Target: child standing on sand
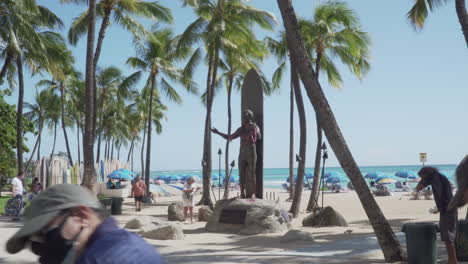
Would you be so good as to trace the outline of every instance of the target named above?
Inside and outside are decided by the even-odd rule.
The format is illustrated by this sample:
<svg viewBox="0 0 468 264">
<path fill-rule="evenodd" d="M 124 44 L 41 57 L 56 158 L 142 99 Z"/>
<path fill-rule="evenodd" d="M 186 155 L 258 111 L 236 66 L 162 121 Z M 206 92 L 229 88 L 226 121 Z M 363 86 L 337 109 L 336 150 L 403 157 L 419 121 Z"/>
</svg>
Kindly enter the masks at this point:
<svg viewBox="0 0 468 264">
<path fill-rule="evenodd" d="M 191 176 L 184 185 L 183 192 L 183 197 L 184 216 L 187 222 L 187 214 L 189 211 L 190 215 L 190 222 L 193 223 L 193 215 L 194 199 L 194 195 L 198 188 L 195 183 L 195 179 Z"/>
</svg>

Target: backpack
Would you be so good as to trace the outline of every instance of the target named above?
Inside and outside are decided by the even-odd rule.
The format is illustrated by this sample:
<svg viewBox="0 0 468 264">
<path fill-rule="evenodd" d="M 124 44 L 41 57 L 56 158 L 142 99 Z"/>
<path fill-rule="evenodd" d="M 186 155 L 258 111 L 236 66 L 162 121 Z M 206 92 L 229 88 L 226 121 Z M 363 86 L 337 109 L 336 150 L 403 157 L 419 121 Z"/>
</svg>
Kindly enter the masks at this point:
<svg viewBox="0 0 468 264">
<path fill-rule="evenodd" d="M 5 206 L 5 214 L 8 216 L 17 216 L 18 213 L 21 208 L 22 203 L 21 199 L 15 197 L 8 200 Z"/>
</svg>

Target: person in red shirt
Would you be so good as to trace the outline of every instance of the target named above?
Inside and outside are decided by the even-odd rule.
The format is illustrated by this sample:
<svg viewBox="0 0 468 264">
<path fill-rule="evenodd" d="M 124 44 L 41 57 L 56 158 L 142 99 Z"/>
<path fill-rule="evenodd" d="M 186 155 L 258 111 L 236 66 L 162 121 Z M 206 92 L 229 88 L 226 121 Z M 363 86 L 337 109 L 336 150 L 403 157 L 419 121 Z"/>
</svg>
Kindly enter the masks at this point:
<svg viewBox="0 0 468 264">
<path fill-rule="evenodd" d="M 145 196 L 146 187 L 145 183 L 141 180 L 140 176 L 137 176 L 133 185 L 133 187 L 132 191 L 134 195 L 135 203 L 136 207 L 136 211 L 141 211 L 141 204 L 143 197 L 144 196 Z"/>
</svg>

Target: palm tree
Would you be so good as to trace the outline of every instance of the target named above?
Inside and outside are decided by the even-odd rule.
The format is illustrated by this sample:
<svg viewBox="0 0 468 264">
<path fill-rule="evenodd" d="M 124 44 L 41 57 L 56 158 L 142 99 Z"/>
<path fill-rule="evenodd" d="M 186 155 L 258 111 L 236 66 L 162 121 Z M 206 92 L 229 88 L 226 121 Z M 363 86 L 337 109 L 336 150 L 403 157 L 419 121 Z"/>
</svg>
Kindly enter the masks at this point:
<svg viewBox="0 0 468 264">
<path fill-rule="evenodd" d="M 81 164 L 80 139 L 80 134 L 84 135 L 84 129 L 85 103 L 86 99 L 85 94 L 85 85 L 84 81 L 80 79 L 73 81 L 69 87 L 69 98 L 68 102 L 66 106 L 66 111 L 74 121 L 75 123 L 77 139 L 77 150 L 78 164 Z"/>
<path fill-rule="evenodd" d="M 64 67 L 58 71 L 60 72 L 53 74 L 56 77 L 52 80 L 45 79 L 38 82 L 37 85 L 39 87 L 46 87 L 54 92 L 58 90 L 60 94 L 61 108 L 61 125 L 65 140 L 67 153 L 69 160 L 69 164 L 73 166 L 73 161 L 71 153 L 70 148 L 66 127 L 72 127 L 73 121 L 66 113 L 65 106 L 67 103 L 67 97 L 69 87 L 80 77 L 78 72 L 72 67 L 73 59 L 70 52 L 68 57 L 66 65 L 61 66 Z"/>
<path fill-rule="evenodd" d="M 136 41 L 140 41 L 142 37 L 148 34 L 144 26 L 134 19 L 135 16 L 152 19 L 152 20 L 172 23 L 172 16 L 169 9 L 156 2 L 150 2 L 139 0 L 101 0 L 96 6 L 96 13 L 97 17 L 102 19 L 98 35 L 97 43 L 94 55 L 93 67 L 96 75 L 96 69 L 100 56 L 106 31 L 112 18 L 115 23 L 132 33 Z M 74 20 L 69 31 L 68 38 L 71 44 L 76 45 L 79 39 L 87 30 L 88 12 L 85 11 Z M 94 80 L 94 108 L 93 127 L 96 128 L 97 111 L 96 96 L 97 91 L 96 80 Z M 62 0 L 62 2 L 69 2 L 73 0 Z M 80 2 L 87 2 L 84 0 L 80 0 Z"/>
<path fill-rule="evenodd" d="M 351 153 L 339 128 L 335 118 L 321 87 L 314 70 L 308 53 L 302 40 L 295 12 L 290 0 L 277 0 L 278 4 L 283 20 L 286 31 L 289 50 L 296 64 L 309 99 L 315 110 L 319 113 L 321 125 L 336 156 L 352 183 L 374 230 L 386 261 L 391 262 L 400 261 L 403 253 L 400 244 L 388 222 L 379 207 L 369 189 Z"/>
<path fill-rule="evenodd" d="M 428 15 L 429 11 L 433 11 L 442 5 L 448 2 L 448 0 L 415 0 L 414 4 L 410 10 L 407 14 L 408 19 L 411 23 L 414 28 L 418 30 L 423 28 Z M 465 0 L 455 0 L 455 5 L 456 11 L 458 18 L 467 46 L 468 46 L 468 12 L 467 12 Z"/>
<path fill-rule="evenodd" d="M 31 104 L 26 102 L 24 103 L 26 110 L 30 110 L 23 115 L 29 120 L 32 121 L 38 132 L 37 135 L 36 142 L 30 157 L 25 167 L 25 171 L 28 171 L 29 165 L 37 149 L 38 155 L 38 161 L 40 158 L 40 145 L 42 132 L 44 125 L 46 117 L 46 111 L 45 109 L 48 104 L 48 100 L 49 100 L 48 96 L 49 94 L 46 90 L 42 90 L 39 94 L 36 90 L 35 102 Z"/>
<path fill-rule="evenodd" d="M 52 130 L 54 135 L 52 150 L 51 149 L 50 159 L 52 159 L 55 150 L 57 134 L 57 125 L 59 122 L 61 115 L 61 102 L 60 97 L 51 91 L 48 91 L 47 98 L 48 96 L 47 104 L 45 108 L 45 123 L 51 132 Z"/>
<path fill-rule="evenodd" d="M 210 194 L 211 176 L 212 161 L 211 156 L 211 114 L 215 88 L 218 82 L 217 72 L 221 56 L 228 50 L 240 49 L 245 42 L 254 35 L 253 31 L 253 27 L 257 25 L 264 29 L 272 29 L 273 25 L 276 21 L 273 15 L 265 11 L 259 10 L 251 6 L 247 5 L 240 0 L 183 0 L 184 5 L 193 8 L 198 18 L 188 26 L 182 35 L 179 42 L 179 47 L 187 47 L 202 42 L 206 52 L 206 59 L 208 66 L 206 93 L 206 113 L 204 129 L 203 160 L 203 195 L 200 203 L 210 206 L 213 205 Z"/>
<path fill-rule="evenodd" d="M 146 83 L 146 87 L 150 87 L 147 119 L 146 166 L 144 173 L 147 187 L 147 193 L 149 193 L 149 181 L 151 154 L 152 118 L 153 117 L 154 99 L 158 99 L 162 91 L 170 101 L 181 103 L 182 101 L 180 96 L 168 80 L 171 80 L 176 83 L 182 84 L 188 93 L 196 93 L 197 89 L 195 84 L 191 79 L 192 68 L 193 66 L 190 62 L 193 58 L 199 56 L 196 51 L 192 56 L 192 58 L 184 69 L 180 69 L 176 67 L 176 63 L 186 57 L 189 53 L 190 49 L 185 48 L 177 49 L 174 38 L 170 29 L 160 29 L 154 31 L 147 39 L 143 46 L 137 46 L 137 51 L 138 57 L 131 57 L 126 61 L 130 66 L 149 73 Z"/>
<path fill-rule="evenodd" d="M 5 48 L 0 56 L 4 58 L 4 62 L 0 74 L 0 84 L 5 76 L 9 76 L 10 85 L 13 83 L 12 78 L 15 69 L 17 73 L 19 86 L 17 112 L 17 149 L 18 171 L 23 173 L 23 115 L 24 83 L 23 64 L 26 63 L 33 74 L 45 69 L 51 71 L 55 69 L 54 63 L 56 59 L 60 59 L 62 53 L 61 49 L 62 45 L 57 43 L 61 41 L 59 35 L 49 31 L 39 32 L 44 29 L 51 29 L 62 26 L 62 22 L 56 15 L 46 8 L 36 4 L 35 0 L 4 0 L 0 5 L 0 9 L 4 15 L 0 21 L 0 37 L 5 44 Z"/>
<path fill-rule="evenodd" d="M 85 102 L 85 131 L 83 139 L 84 175 L 82 185 L 86 187 L 90 190 L 93 190 L 94 183 L 96 182 L 96 172 L 94 168 L 94 138 L 93 115 L 94 109 L 93 105 L 95 94 L 93 91 L 94 70 L 93 63 L 93 52 L 95 36 L 95 25 L 96 21 L 95 17 L 96 7 L 96 0 L 89 0 L 88 19 L 88 30 L 86 60 L 85 89 L 85 96 L 87 99 Z"/>
<path fill-rule="evenodd" d="M 322 72 L 326 77 L 331 85 L 338 88 L 342 86 L 342 79 L 334 60 L 337 59 L 344 65 L 348 67 L 355 76 L 360 79 L 369 71 L 369 45 L 370 41 L 367 33 L 362 31 L 358 16 L 345 3 L 341 2 L 330 1 L 318 6 L 314 12 L 314 17 L 312 21 L 304 20 L 299 20 L 299 26 L 310 58 L 314 63 L 314 68 L 318 78 Z M 316 112 L 317 138 L 313 186 L 307 209 L 312 211 L 316 203 L 319 191 L 320 173 L 320 156 L 322 143 L 322 129 L 320 123 L 319 116 Z"/>
</svg>

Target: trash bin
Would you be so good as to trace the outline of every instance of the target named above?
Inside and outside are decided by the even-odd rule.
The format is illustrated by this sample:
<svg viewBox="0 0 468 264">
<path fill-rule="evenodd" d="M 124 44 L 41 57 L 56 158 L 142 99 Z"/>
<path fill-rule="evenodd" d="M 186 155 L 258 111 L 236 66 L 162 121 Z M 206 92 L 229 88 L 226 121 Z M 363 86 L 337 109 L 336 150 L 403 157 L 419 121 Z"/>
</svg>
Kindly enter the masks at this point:
<svg viewBox="0 0 468 264">
<path fill-rule="evenodd" d="M 122 208 L 123 198 L 119 197 L 114 197 L 112 198 L 111 211 L 111 215 L 121 215 L 122 213 Z"/>
<path fill-rule="evenodd" d="M 437 248 L 436 244 L 438 228 L 437 224 L 424 222 L 420 222 L 418 223 L 408 223 L 403 225 L 402 232 L 406 233 L 406 240 L 408 259 L 408 264 L 437 264 Z"/>
<path fill-rule="evenodd" d="M 468 221 L 464 220 L 460 220 L 457 224 L 457 234 L 455 242 L 456 253 L 458 261 L 468 261 Z"/>
</svg>

